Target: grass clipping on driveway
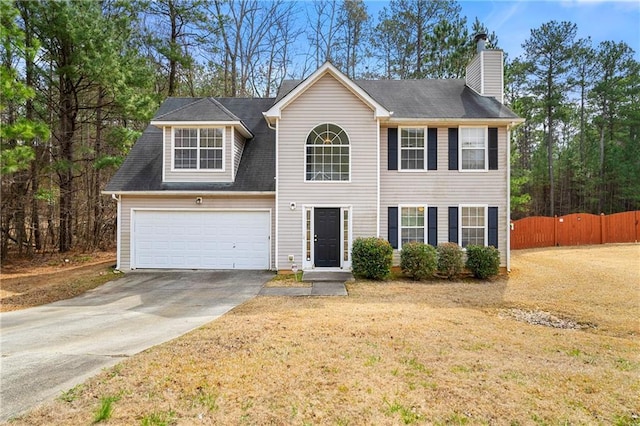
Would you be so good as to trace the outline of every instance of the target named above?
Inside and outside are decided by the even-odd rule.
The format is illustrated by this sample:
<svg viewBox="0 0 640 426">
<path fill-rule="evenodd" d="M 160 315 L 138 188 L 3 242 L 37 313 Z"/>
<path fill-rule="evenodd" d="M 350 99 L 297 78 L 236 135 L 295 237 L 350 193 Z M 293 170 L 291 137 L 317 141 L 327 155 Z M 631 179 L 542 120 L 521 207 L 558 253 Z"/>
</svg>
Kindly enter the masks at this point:
<svg viewBox="0 0 640 426">
<path fill-rule="evenodd" d="M 618 245 L 581 248 L 514 251 L 512 276 L 490 282 L 356 282 L 349 285 L 349 298 L 297 298 L 257 297 L 215 321 L 187 335 L 139 354 L 64 394 L 62 398 L 18 420 L 16 424 L 90 424 L 105 398 L 116 398 L 108 425 L 152 424 L 500 424 L 639 424 L 640 363 L 638 339 L 639 245 Z M 563 328 L 530 323 L 527 316 L 517 317 L 513 312 L 541 313 L 585 327 Z"/>
</svg>

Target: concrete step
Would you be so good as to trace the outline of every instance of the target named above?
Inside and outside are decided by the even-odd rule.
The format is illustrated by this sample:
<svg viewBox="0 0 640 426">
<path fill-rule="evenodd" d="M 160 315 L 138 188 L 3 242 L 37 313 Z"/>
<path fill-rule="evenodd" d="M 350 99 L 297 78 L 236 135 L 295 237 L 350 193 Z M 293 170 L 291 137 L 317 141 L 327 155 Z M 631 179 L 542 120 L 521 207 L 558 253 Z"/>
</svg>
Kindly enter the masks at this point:
<svg viewBox="0 0 640 426">
<path fill-rule="evenodd" d="M 302 281 L 313 282 L 313 283 L 320 282 L 339 282 L 344 283 L 344 282 L 353 280 L 353 274 L 349 271 L 304 271 Z"/>
</svg>

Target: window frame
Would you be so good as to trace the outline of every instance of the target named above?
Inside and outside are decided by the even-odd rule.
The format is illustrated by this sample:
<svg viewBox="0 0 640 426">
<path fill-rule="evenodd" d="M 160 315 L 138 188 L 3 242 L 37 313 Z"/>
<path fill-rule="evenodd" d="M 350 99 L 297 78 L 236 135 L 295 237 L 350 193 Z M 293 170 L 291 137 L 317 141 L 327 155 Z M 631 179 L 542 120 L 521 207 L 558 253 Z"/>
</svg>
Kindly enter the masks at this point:
<svg viewBox="0 0 640 426">
<path fill-rule="evenodd" d="M 458 126 L 458 170 L 465 173 L 472 172 L 488 172 L 489 152 L 488 130 L 489 125 L 483 126 Z M 471 148 L 463 148 L 463 129 L 483 129 L 484 142 L 483 146 L 484 156 L 483 155 L 484 166 L 483 168 L 475 169 L 463 168 L 463 151 Z M 478 149 L 477 147 L 472 149 Z"/>
<path fill-rule="evenodd" d="M 424 243 L 428 240 L 428 206 L 425 204 L 402 204 L 398 206 L 398 246 L 397 250 L 400 251 L 402 250 L 403 240 L 402 232 L 403 228 L 406 229 L 420 229 L 420 226 L 403 226 L 402 220 L 403 216 L 403 209 L 408 208 L 422 208 L 423 222 L 423 236 L 422 241 L 418 241 Z"/>
<path fill-rule="evenodd" d="M 224 172 L 226 167 L 226 127 L 222 126 L 171 126 L 171 172 L 195 172 L 199 173 L 208 172 Z M 176 167 L 176 149 L 190 149 L 196 151 L 196 168 L 180 168 Z M 216 150 L 221 152 L 221 168 L 201 168 L 201 152 L 207 150 Z M 196 139 L 196 147 L 191 147 L 185 148 L 176 146 L 176 130 L 197 130 Z M 221 130 L 221 147 L 209 147 L 201 145 L 201 130 Z"/>
<path fill-rule="evenodd" d="M 426 172 L 428 169 L 428 126 L 398 126 L 398 135 L 397 139 L 398 171 L 403 172 Z M 405 150 L 419 151 L 419 148 L 402 147 L 402 131 L 410 129 L 418 129 L 423 131 L 423 145 L 422 149 L 423 155 L 423 168 L 403 168 L 402 163 L 402 152 Z"/>
<path fill-rule="evenodd" d="M 483 228 L 483 241 L 482 246 L 487 246 L 488 240 L 488 204 L 459 204 L 458 207 L 458 234 L 459 246 L 466 250 L 466 246 L 470 244 L 465 245 L 464 240 L 463 229 L 476 229 Z M 467 208 L 479 208 L 483 209 L 483 226 L 463 226 L 463 210 Z"/>
<path fill-rule="evenodd" d="M 313 126 L 313 127 L 307 134 L 304 144 L 304 157 L 303 182 L 315 184 L 318 183 L 322 184 L 333 183 L 350 183 L 351 181 L 352 162 L 351 149 L 351 139 L 345 128 L 333 122 L 323 122 Z M 346 144 L 334 145 L 335 146 L 347 148 L 348 164 L 348 175 L 346 180 L 325 180 L 307 179 L 308 158 L 309 156 L 308 152 L 309 148 L 314 147 L 323 146 L 325 145 L 313 144 L 309 144 L 309 139 L 314 131 L 320 127 L 323 126 L 334 126 L 340 129 L 343 134 L 345 135 L 347 142 Z"/>
</svg>

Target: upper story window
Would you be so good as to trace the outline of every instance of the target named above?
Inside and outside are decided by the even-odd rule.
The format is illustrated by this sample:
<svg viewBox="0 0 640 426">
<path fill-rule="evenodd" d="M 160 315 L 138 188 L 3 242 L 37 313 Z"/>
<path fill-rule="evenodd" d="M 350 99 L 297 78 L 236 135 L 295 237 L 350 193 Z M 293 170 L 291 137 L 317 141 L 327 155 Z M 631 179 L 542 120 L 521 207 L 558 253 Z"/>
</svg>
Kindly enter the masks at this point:
<svg viewBox="0 0 640 426">
<path fill-rule="evenodd" d="M 305 181 L 350 181 L 350 153 L 349 138 L 343 129 L 334 124 L 326 123 L 328 124 L 322 124 L 314 128 L 307 137 L 306 146 L 306 170 Z"/>
<path fill-rule="evenodd" d="M 401 153 L 400 158 L 400 166 L 401 170 L 425 170 L 425 149 L 426 145 L 425 140 L 425 128 L 400 128 L 400 149 Z"/>
<path fill-rule="evenodd" d="M 174 144 L 174 169 L 209 170 L 223 170 L 223 128 L 173 128 Z"/>
<path fill-rule="evenodd" d="M 487 170 L 487 157 L 488 153 L 487 144 L 487 127 L 460 127 L 459 131 L 460 139 L 460 170 Z"/>
</svg>

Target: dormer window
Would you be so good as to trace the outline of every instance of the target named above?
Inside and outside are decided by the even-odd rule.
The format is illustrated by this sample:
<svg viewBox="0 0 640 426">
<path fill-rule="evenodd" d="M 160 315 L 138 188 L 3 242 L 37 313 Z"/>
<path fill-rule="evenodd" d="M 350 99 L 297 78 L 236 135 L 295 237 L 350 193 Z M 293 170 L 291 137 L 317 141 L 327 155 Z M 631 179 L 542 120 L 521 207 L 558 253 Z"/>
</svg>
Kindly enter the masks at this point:
<svg viewBox="0 0 640 426">
<path fill-rule="evenodd" d="M 173 128 L 174 146 L 174 160 L 173 165 L 176 170 L 184 169 L 193 170 L 223 170 L 223 146 L 224 128 Z"/>
</svg>

